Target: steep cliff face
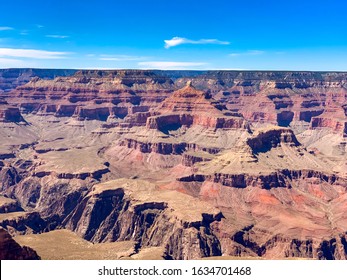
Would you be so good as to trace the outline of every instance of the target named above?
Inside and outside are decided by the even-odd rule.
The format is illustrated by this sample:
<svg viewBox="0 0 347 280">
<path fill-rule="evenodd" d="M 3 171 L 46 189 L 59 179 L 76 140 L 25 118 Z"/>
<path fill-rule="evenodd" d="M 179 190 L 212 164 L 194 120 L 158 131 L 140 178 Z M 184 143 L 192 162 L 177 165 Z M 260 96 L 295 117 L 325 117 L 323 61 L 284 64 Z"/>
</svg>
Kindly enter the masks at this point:
<svg viewBox="0 0 347 280">
<path fill-rule="evenodd" d="M 5 101 L 1 99 L 0 100 L 0 122 L 16 122 L 14 123 L 24 122 L 24 120 L 19 110 L 19 108 L 12 106 L 11 106 Z"/>
<path fill-rule="evenodd" d="M 66 227 L 72 229 L 88 240 L 95 242 L 134 240 L 136 244 L 136 248 L 164 246 L 166 250 L 166 257 L 176 259 L 191 259 L 217 255 L 221 255 L 219 242 L 211 230 L 210 224 L 219 221 L 223 215 L 216 209 L 210 207 L 186 195 L 178 194 L 168 191 L 164 192 L 156 190 L 154 185 L 144 181 L 128 180 L 117 180 L 94 186 L 92 192 L 87 195 L 69 216 L 65 220 Z"/>
<path fill-rule="evenodd" d="M 4 228 L 13 235 L 18 235 L 33 233 L 39 233 L 43 232 L 46 228 L 47 224 L 45 220 L 43 220 L 38 212 L 26 212 L 23 211 L 19 212 L 15 212 L 0 214 L 0 226 Z"/>
<path fill-rule="evenodd" d="M 311 123 L 311 127 L 312 129 L 323 128 L 329 128 L 336 132 L 337 132 L 344 136 L 342 137 L 347 137 L 347 122 L 344 120 L 338 120 L 321 116 L 323 117 L 316 117 L 312 118 Z"/>
<path fill-rule="evenodd" d="M 270 128 L 262 130 L 257 131 L 254 136 L 247 140 L 247 144 L 251 148 L 253 153 L 265 152 L 284 144 L 294 147 L 295 146 L 299 146 L 300 144 L 296 138 L 292 130 L 283 128 L 273 127 L 274 128 Z"/>
<path fill-rule="evenodd" d="M 195 174 L 180 178 L 177 180 L 184 182 L 199 182 L 210 181 L 224 185 L 222 186 L 227 186 L 237 188 L 256 187 L 265 189 L 278 188 L 291 188 L 294 183 L 293 181 L 303 181 L 312 179 L 316 179 L 318 183 L 340 184 L 346 187 L 347 181 L 332 174 L 324 174 L 324 173 L 312 170 L 280 170 L 267 174 L 261 174 L 257 175 L 249 174 L 238 174 L 214 173 L 213 175 L 203 174 Z"/>
<path fill-rule="evenodd" d="M 345 239 L 344 235 L 322 241 L 322 242 L 312 239 L 301 240 L 299 239 L 288 239 L 282 235 L 278 235 L 267 240 L 262 244 L 258 244 L 257 241 L 256 236 L 262 233 L 256 233 L 251 226 L 235 233 L 232 237 L 233 247 L 234 252 L 240 256 L 243 256 L 242 252 L 247 252 L 247 250 L 251 251 L 255 256 L 266 257 L 270 255 L 276 254 L 291 258 L 319 259 L 323 260 L 346 259 L 347 257 L 347 252 L 344 247 L 343 243 Z M 262 234 L 266 234 L 264 231 Z"/>
<path fill-rule="evenodd" d="M 321 115 L 312 118 L 310 125 L 312 129 L 327 128 L 344 136 L 345 138 L 347 135 L 347 122 L 346 120 L 347 116 L 346 111 L 338 102 L 334 100 L 333 96 L 331 95 L 329 100 L 327 100 L 328 106 Z M 343 101 L 341 97 L 340 98 L 342 105 L 347 101 Z"/>
</svg>

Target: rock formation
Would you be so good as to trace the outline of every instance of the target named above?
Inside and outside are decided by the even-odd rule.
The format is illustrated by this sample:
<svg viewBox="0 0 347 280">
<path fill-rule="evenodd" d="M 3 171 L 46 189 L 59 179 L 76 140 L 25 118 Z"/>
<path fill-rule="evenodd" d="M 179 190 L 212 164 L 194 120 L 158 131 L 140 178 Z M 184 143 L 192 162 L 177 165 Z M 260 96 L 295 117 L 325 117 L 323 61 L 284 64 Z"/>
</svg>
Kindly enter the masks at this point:
<svg viewBox="0 0 347 280">
<path fill-rule="evenodd" d="M 0 99 L 0 122 L 17 122 L 15 123 L 23 122 L 24 120 L 19 110 L 19 108 L 12 106 L 11 106 L 5 101 Z"/>
<path fill-rule="evenodd" d="M 100 258 L 126 258 L 195 259 L 204 257 L 223 256 L 253 257 L 271 259 L 294 258 L 335 259 L 347 259 L 346 241 L 347 227 L 347 160 L 346 128 L 347 118 L 347 74 L 327 72 L 182 71 L 118 70 L 87 70 L 64 72 L 58 77 L 54 71 L 26 70 L 0 72 L 7 77 L 0 95 L 0 226 L 21 245 L 36 248 L 42 258 L 51 259 L 55 247 L 42 246 L 46 241 L 56 237 L 63 244 L 80 244 L 82 252 L 76 252 L 76 245 L 58 256 L 63 259 L 80 258 L 83 251 L 89 259 L 91 246 L 97 251 Z M 111 254 L 102 250 L 118 250 Z"/>
<path fill-rule="evenodd" d="M 32 79 L 36 77 L 47 79 L 52 79 L 58 76 L 69 76 L 75 74 L 76 70 L 51 69 L 29 69 L 31 68 L 24 69 L 20 69 L 0 69 L 0 93 L 7 92 L 14 89 L 18 86 L 28 83 Z"/>
<path fill-rule="evenodd" d="M 220 245 L 218 240 L 211 231 L 211 223 L 218 221 L 222 218 L 221 212 L 205 203 L 186 195 L 172 191 L 164 191 L 156 190 L 155 186 L 145 181 L 129 180 L 120 179 L 94 186 L 91 192 L 83 199 L 79 205 L 64 221 L 65 226 L 76 232 L 86 239 L 94 242 L 117 241 L 125 241 L 130 240 L 135 241 L 137 248 L 155 247 L 164 246 L 166 258 L 177 259 L 194 259 L 214 255 L 220 255 Z"/>
<path fill-rule="evenodd" d="M 207 128 L 223 128 L 246 129 L 247 125 L 241 115 L 230 112 L 223 104 L 212 99 L 209 93 L 195 89 L 189 81 L 185 87 L 176 91 L 158 107 L 159 116 L 154 116 L 147 119 L 146 126 L 151 129 L 169 130 L 171 126 L 182 126 L 189 127 L 193 125 L 200 125 Z"/>
</svg>

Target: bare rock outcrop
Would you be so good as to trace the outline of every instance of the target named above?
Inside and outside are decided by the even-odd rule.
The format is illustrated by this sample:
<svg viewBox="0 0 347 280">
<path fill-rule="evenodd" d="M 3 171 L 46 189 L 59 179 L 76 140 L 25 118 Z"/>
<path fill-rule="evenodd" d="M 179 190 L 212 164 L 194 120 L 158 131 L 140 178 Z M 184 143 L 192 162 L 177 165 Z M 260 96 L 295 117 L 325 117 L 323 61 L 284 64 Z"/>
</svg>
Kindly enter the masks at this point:
<svg viewBox="0 0 347 280">
<path fill-rule="evenodd" d="M 0 97 L 0 122 L 16 122 L 14 123 L 24 122 L 24 119 L 21 114 L 18 107 L 11 106 L 6 102 L 8 101 L 2 100 Z"/>
<path fill-rule="evenodd" d="M 185 87 L 176 91 L 158 107 L 159 116 L 154 116 L 147 119 L 147 128 L 152 129 L 166 130 L 170 129 L 170 126 L 184 126 L 189 127 L 193 125 L 200 125 L 209 128 L 222 128 L 247 129 L 247 124 L 241 116 L 228 111 L 225 105 L 212 99 L 209 93 L 195 89 L 189 81 Z"/>
</svg>

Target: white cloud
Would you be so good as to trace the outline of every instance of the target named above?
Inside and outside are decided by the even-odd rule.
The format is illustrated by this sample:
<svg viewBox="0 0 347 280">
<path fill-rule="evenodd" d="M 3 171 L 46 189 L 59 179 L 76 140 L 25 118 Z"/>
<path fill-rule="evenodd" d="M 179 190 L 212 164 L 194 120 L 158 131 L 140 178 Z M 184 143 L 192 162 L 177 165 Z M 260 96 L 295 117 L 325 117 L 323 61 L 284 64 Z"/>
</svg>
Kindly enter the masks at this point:
<svg viewBox="0 0 347 280">
<path fill-rule="evenodd" d="M 44 50 L 28 49 L 24 49 L 4 48 L 0 48 L 0 57 L 19 57 L 24 58 L 45 59 L 60 59 L 65 58 L 65 55 L 71 54 L 67 52 L 46 51 Z"/>
<path fill-rule="evenodd" d="M 0 26 L 0 31 L 2 31 L 13 30 L 14 28 L 6 26 Z"/>
<path fill-rule="evenodd" d="M 46 37 L 53 38 L 62 39 L 67 38 L 70 36 L 62 35 L 46 35 Z"/>
<path fill-rule="evenodd" d="M 19 67 L 25 67 L 25 62 L 21 60 L 16 59 L 2 58 L 0 56 L 0 67 L 2 68 Z"/>
<path fill-rule="evenodd" d="M 139 56 L 119 55 L 110 56 L 108 55 L 101 55 L 102 57 L 101 56 L 100 60 L 107 61 L 134 61 L 143 60 L 147 59 L 147 57 Z"/>
<path fill-rule="evenodd" d="M 246 52 L 234 53 L 229 54 L 229 56 L 235 57 L 239 56 L 248 55 L 260 55 L 265 53 L 265 51 L 257 50 L 250 50 Z"/>
<path fill-rule="evenodd" d="M 207 65 L 207 63 L 199 62 L 182 62 L 164 61 L 150 61 L 146 62 L 139 62 L 138 65 L 147 69 L 152 69 L 175 70 L 194 69 L 198 68 L 202 66 Z"/>
<path fill-rule="evenodd" d="M 258 50 L 252 50 L 248 51 L 248 54 L 251 55 L 260 55 L 266 53 L 264 51 Z"/>
<path fill-rule="evenodd" d="M 252 69 L 240 68 L 210 68 L 207 70 L 216 71 L 249 71 Z"/>
<path fill-rule="evenodd" d="M 16 63 L 21 61 L 22 60 L 13 59 L 5 58 L 1 58 L 0 56 L 0 62 L 1 64 L 8 63 Z"/>
<path fill-rule="evenodd" d="M 91 66 L 83 66 L 81 67 L 77 67 L 79 69 L 88 70 L 112 70 L 119 69 L 123 69 L 125 68 L 109 67 Z M 76 69 L 76 66 L 75 68 L 72 69 Z"/>
<path fill-rule="evenodd" d="M 168 40 L 164 40 L 165 44 L 165 48 L 169 49 L 168 48 L 184 44 L 210 44 L 225 45 L 229 45 L 230 43 L 231 42 L 216 40 L 218 39 L 209 39 L 191 40 L 186 38 L 178 37 L 173 37 L 172 39 Z"/>
</svg>

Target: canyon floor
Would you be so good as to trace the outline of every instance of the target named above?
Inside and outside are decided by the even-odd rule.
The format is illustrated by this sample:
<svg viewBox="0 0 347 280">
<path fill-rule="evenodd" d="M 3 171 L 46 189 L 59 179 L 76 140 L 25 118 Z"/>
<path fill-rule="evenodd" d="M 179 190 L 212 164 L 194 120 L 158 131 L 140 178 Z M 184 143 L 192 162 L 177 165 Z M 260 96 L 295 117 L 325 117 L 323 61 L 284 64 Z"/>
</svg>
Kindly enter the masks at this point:
<svg viewBox="0 0 347 280">
<path fill-rule="evenodd" d="M 75 70 L 59 70 L 5 69 L 0 71 L 0 259 L 234 259 L 347 259 L 347 73 L 321 72 L 225 71 Z"/>
</svg>

